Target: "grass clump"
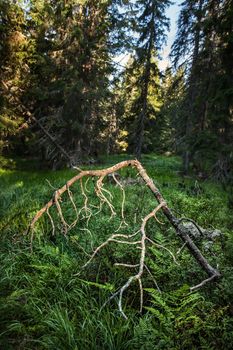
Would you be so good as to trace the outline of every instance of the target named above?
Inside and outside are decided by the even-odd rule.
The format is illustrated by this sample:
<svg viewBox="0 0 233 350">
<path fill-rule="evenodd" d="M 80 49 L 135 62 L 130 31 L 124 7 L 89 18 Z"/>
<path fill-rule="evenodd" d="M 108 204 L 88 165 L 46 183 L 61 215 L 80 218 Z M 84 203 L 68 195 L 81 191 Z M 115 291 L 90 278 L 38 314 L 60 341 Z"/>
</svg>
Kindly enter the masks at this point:
<svg viewBox="0 0 233 350">
<path fill-rule="evenodd" d="M 51 198 L 54 188 L 58 188 L 76 173 L 73 169 L 54 172 L 10 170 L 0 170 L 1 205 L 0 210 L 1 225 L 0 265 L 0 347 L 4 349 L 141 349 L 231 349 L 233 342 L 233 313 L 232 309 L 233 271 L 233 224 L 230 210 L 227 206 L 227 195 L 218 184 L 210 181 L 201 181 L 194 178 L 182 178 L 179 174 L 181 161 L 176 157 L 165 157 L 153 155 L 143 157 L 142 162 L 171 207 L 176 212 L 178 217 L 186 216 L 195 220 L 204 228 L 216 227 L 224 233 L 204 253 L 215 267 L 218 264 L 223 276 L 218 283 L 206 286 L 203 290 L 190 294 L 187 284 L 194 285 L 203 279 L 203 273 L 184 248 L 177 256 L 178 267 L 166 251 L 153 248 L 149 250 L 146 263 L 151 273 L 144 276 L 144 306 L 143 313 L 139 314 L 139 294 L 136 284 L 126 293 L 124 301 L 128 320 L 122 319 L 114 300 L 101 308 L 110 295 L 126 281 L 131 272 L 124 268 L 115 267 L 114 263 L 122 260 L 133 264 L 138 256 L 134 249 L 124 249 L 112 244 L 106 247 L 96 257 L 88 268 L 81 272 L 80 276 L 75 276 L 96 246 L 105 240 L 119 227 L 120 220 L 119 216 L 109 221 L 109 210 L 105 206 L 101 213 L 90 219 L 87 232 L 86 221 L 82 215 L 80 221 L 65 237 L 61 232 L 61 225 L 54 209 L 50 213 L 57 224 L 54 237 L 48 218 L 42 218 L 36 228 L 32 253 L 30 249 L 30 240 L 24 233 L 29 222 L 38 209 Z M 149 191 L 139 184 L 126 186 L 126 200 L 125 214 L 128 224 L 121 232 L 128 234 L 135 231 L 141 223 L 141 218 L 151 211 L 155 205 L 154 199 L 150 197 Z M 148 234 L 154 239 L 176 254 L 182 244 L 160 213 L 159 218 L 165 225 L 148 224 Z M 107 187 L 112 193 L 116 211 L 120 213 L 122 195 L 119 188 L 108 182 Z M 76 215 L 64 197 L 62 205 L 67 221 L 72 222 Z M 82 200 L 79 185 L 71 188 L 77 208 L 81 208 Z M 106 167 L 119 161 L 124 160 L 124 156 L 117 156 L 110 159 L 101 159 Z M 91 182 L 87 184 L 91 204 L 96 205 L 96 198 L 94 194 L 94 186 Z M 133 170 L 124 168 L 121 175 L 133 177 Z M 195 242 L 203 250 L 203 240 Z M 153 283 L 155 279 L 161 294 Z"/>
</svg>

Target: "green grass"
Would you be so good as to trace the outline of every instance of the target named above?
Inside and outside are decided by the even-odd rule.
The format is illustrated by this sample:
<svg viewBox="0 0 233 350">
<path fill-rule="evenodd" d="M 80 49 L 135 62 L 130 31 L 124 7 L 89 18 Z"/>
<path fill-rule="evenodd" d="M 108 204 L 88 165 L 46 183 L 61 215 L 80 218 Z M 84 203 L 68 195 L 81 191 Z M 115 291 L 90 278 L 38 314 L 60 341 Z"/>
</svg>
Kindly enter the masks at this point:
<svg viewBox="0 0 233 350">
<path fill-rule="evenodd" d="M 148 250 L 147 264 L 153 276 L 146 274 L 143 281 L 144 289 L 144 304 L 143 315 L 139 314 L 139 295 L 137 285 L 133 285 L 124 295 L 124 308 L 129 320 L 124 320 L 117 309 L 116 301 L 109 302 L 102 310 L 101 308 L 110 295 L 126 281 L 131 272 L 124 268 L 114 267 L 114 261 L 134 263 L 138 256 L 133 247 L 125 249 L 113 243 L 104 249 L 79 276 L 74 276 L 88 258 L 83 251 L 90 254 L 95 247 L 106 239 L 119 227 L 120 219 L 122 192 L 110 182 L 105 187 L 111 191 L 118 216 L 109 221 L 109 209 L 104 206 L 101 213 L 91 218 L 86 229 L 87 222 L 83 216 L 79 222 L 65 237 L 62 233 L 62 226 L 53 207 L 51 214 L 56 224 L 55 236 L 53 236 L 50 222 L 46 216 L 42 217 L 36 226 L 32 253 L 30 249 L 30 238 L 25 234 L 27 226 L 33 216 L 53 195 L 54 191 L 76 174 L 76 170 L 46 171 L 31 170 L 28 162 L 17 160 L 18 168 L 10 170 L 0 169 L 0 220 L 1 238 L 0 253 L 1 257 L 0 276 L 0 349 L 7 349 L 149 349 L 231 349 L 233 342 L 232 302 L 233 298 L 233 222 L 231 210 L 227 206 L 228 197 L 219 184 L 209 181 L 201 181 L 195 178 L 180 178 L 181 163 L 179 157 L 166 157 L 152 155 L 143 157 L 142 162 L 167 201 L 178 217 L 186 216 L 195 220 L 204 228 L 216 227 L 224 234 L 207 250 L 202 240 L 197 243 L 212 264 L 218 266 L 223 276 L 220 281 L 190 295 L 186 284 L 193 285 L 201 281 L 205 276 L 186 250 L 182 251 L 178 258 L 180 266 L 175 265 L 169 254 L 165 251 L 153 248 Z M 148 189 L 139 185 L 126 186 L 126 198 L 125 215 L 129 225 L 118 232 L 129 233 L 137 230 L 141 222 L 141 218 L 154 208 L 155 202 Z M 159 218 L 165 225 L 150 222 L 147 229 L 149 236 L 175 253 L 182 244 L 163 216 L 159 214 Z M 102 162 L 93 168 L 106 167 L 129 158 L 125 155 L 100 158 Z M 62 205 L 65 218 L 71 223 L 75 218 L 75 212 L 64 194 Z M 77 183 L 72 189 L 75 202 L 79 209 L 84 203 Z M 93 182 L 89 180 L 88 185 L 90 204 L 97 205 Z M 136 175 L 133 169 L 124 169 L 120 175 L 131 177 Z M 163 293 L 159 295 L 153 283 L 154 277 Z"/>
</svg>

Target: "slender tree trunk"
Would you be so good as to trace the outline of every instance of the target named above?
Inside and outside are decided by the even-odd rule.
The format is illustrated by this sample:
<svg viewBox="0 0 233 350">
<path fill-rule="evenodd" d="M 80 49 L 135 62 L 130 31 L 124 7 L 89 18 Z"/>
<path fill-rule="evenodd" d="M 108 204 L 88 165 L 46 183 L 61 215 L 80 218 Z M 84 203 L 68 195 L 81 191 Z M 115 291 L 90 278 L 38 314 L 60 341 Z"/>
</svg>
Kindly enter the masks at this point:
<svg viewBox="0 0 233 350">
<path fill-rule="evenodd" d="M 144 131 L 145 121 L 147 113 L 147 100 L 148 86 L 148 82 L 146 82 L 145 95 L 143 102 L 143 106 L 142 111 L 139 117 L 139 122 L 137 127 L 136 138 L 136 149 L 135 154 L 137 159 L 140 159 L 141 157 L 143 143 L 144 135 Z"/>
<path fill-rule="evenodd" d="M 199 53 L 200 45 L 200 29 L 202 16 L 202 12 L 203 4 L 204 0 L 200 0 L 199 2 L 197 20 L 197 24 L 194 39 L 194 46 L 191 72 L 189 82 L 189 89 L 187 99 L 187 105 L 186 118 L 185 137 L 186 141 L 185 144 L 185 148 L 183 154 L 183 171 L 185 175 L 189 172 L 190 162 L 192 155 L 190 148 L 190 138 L 193 132 L 193 122 L 196 118 L 195 113 L 195 101 L 197 93 L 197 80 L 196 71 Z"/>
<path fill-rule="evenodd" d="M 143 81 L 144 79 L 144 85 L 142 89 L 142 99 L 143 101 L 142 110 L 140 114 L 136 133 L 136 143 L 135 154 L 137 159 L 141 158 L 142 149 L 144 137 L 145 120 L 146 120 L 148 105 L 148 91 L 151 72 L 150 68 L 150 64 L 152 51 L 152 37 L 151 37 L 147 55 L 147 59 L 146 64 L 144 76 Z"/>
</svg>

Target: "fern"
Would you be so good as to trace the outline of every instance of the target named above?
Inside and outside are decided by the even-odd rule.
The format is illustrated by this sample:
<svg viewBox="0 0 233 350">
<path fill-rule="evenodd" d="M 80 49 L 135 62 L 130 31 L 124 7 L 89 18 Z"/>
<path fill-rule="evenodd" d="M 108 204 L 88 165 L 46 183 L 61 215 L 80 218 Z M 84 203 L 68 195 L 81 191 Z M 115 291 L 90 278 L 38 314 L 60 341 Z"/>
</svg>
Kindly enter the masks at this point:
<svg viewBox="0 0 233 350">
<path fill-rule="evenodd" d="M 168 336 L 172 334 L 172 337 L 174 344 L 182 342 L 182 349 L 187 348 L 196 342 L 194 336 L 199 333 L 203 326 L 202 315 L 201 310 L 205 299 L 198 293 L 190 293 L 187 285 L 183 285 L 180 289 L 165 293 L 160 293 L 156 290 L 151 288 L 145 290 L 149 293 L 151 300 L 151 306 L 145 307 L 148 312 L 153 315 L 155 324 L 160 327 L 160 333 Z"/>
<path fill-rule="evenodd" d="M 138 323 L 134 329 L 134 335 L 132 339 L 126 343 L 126 349 L 145 350 L 150 350 L 155 348 L 158 349 L 174 349 L 173 345 L 174 345 L 169 333 L 165 334 L 159 326 L 155 327 L 153 317 L 148 315 L 141 319 L 140 319 Z"/>
</svg>

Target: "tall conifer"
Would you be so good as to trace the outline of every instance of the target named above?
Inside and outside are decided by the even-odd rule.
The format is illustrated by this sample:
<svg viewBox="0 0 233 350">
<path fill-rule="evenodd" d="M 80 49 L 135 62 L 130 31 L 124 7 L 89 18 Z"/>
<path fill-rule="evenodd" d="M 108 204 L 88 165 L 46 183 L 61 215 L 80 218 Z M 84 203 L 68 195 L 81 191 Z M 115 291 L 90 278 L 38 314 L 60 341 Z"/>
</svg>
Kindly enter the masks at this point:
<svg viewBox="0 0 233 350">
<path fill-rule="evenodd" d="M 140 158 L 143 146 L 144 133 L 146 120 L 147 120 L 150 107 L 148 101 L 150 83 L 156 87 L 156 82 L 154 78 L 158 73 L 158 66 L 157 62 L 158 58 L 158 54 L 162 47 L 166 39 L 166 32 L 169 28 L 169 21 L 165 14 L 166 9 L 170 4 L 170 0 L 140 0 L 135 3 L 135 8 L 137 12 L 136 26 L 137 38 L 137 42 L 135 50 L 135 57 L 133 67 L 134 70 L 140 72 L 136 82 L 137 85 L 140 90 L 137 98 L 134 104 L 134 113 L 136 120 L 135 145 L 135 153 L 138 159 Z"/>
</svg>

